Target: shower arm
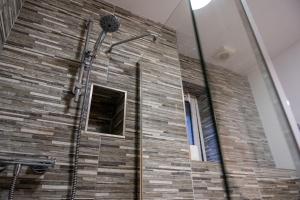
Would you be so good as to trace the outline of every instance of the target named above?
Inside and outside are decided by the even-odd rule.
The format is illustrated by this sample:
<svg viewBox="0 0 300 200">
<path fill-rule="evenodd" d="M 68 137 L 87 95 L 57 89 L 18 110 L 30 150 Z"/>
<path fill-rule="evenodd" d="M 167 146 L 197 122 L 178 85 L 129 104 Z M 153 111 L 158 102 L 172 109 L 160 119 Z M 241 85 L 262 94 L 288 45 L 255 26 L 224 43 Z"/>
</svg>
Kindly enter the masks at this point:
<svg viewBox="0 0 300 200">
<path fill-rule="evenodd" d="M 157 36 L 151 33 L 148 33 L 138 36 L 127 39 L 116 43 L 112 44 L 106 52 L 107 53 L 111 53 L 112 49 L 116 46 L 132 41 L 140 39 L 146 37 L 150 36 L 153 37 L 153 41 L 154 43 L 157 39 Z"/>
</svg>

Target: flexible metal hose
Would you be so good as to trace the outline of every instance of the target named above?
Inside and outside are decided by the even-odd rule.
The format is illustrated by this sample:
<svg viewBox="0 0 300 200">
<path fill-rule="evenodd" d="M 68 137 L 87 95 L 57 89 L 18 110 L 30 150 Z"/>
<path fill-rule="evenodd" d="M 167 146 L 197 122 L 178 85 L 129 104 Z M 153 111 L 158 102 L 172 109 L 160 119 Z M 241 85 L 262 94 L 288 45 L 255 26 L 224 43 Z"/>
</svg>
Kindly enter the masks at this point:
<svg viewBox="0 0 300 200">
<path fill-rule="evenodd" d="M 85 116 L 87 107 L 86 102 L 87 102 L 89 86 L 90 82 L 90 74 L 92 70 L 94 60 L 98 49 L 94 50 L 92 53 L 86 54 L 86 56 L 90 55 L 90 60 L 88 65 L 86 66 L 87 72 L 85 83 L 85 87 L 83 97 L 79 122 L 78 128 L 76 130 L 75 135 L 76 133 L 75 144 L 75 153 L 74 164 L 72 180 L 71 196 L 70 198 L 71 200 L 75 200 L 77 190 L 78 176 L 78 168 L 80 149 L 81 135 L 81 131 L 84 125 L 85 121 Z M 106 32 L 102 32 L 99 38 L 100 38 L 99 41 L 98 45 L 100 46 L 104 40 L 107 34 Z"/>
<path fill-rule="evenodd" d="M 79 125 L 76 130 L 75 133 L 76 138 L 75 139 L 75 149 L 74 153 L 75 153 L 74 163 L 72 177 L 72 183 L 71 190 L 70 199 L 74 200 L 76 195 L 77 183 L 78 181 L 77 177 L 78 167 L 79 153 L 81 136 L 81 132 L 83 124 L 84 116 L 84 112 L 85 104 L 87 96 L 87 91 L 88 87 L 85 87 L 84 98 L 82 104 Z M 87 56 L 89 56 L 87 51 L 87 47 L 89 42 L 90 34 L 93 24 L 91 20 L 89 20 L 86 25 L 87 27 L 87 33 L 85 41 L 84 50 L 81 61 L 81 66 L 79 74 L 78 83 L 81 86 L 83 77 L 83 75 L 85 68 L 85 64 Z M 74 91 L 75 97 L 75 102 L 79 101 L 79 99 L 81 91 L 80 92 L 81 87 L 80 88 L 75 87 L 73 93 Z M 86 79 L 86 83 L 90 82 L 89 81 L 89 75 L 90 71 L 88 67 L 88 78 Z M 87 86 L 87 84 L 84 85 Z"/>
<path fill-rule="evenodd" d="M 80 116 L 78 128 L 76 130 L 75 135 L 76 133 L 75 146 L 75 153 L 74 164 L 72 181 L 71 196 L 71 200 L 75 200 L 76 194 L 77 185 L 78 181 L 78 173 L 77 175 L 78 169 L 79 155 L 80 151 L 81 135 L 81 131 L 83 127 L 85 116 L 86 102 L 88 94 L 89 83 L 91 68 L 92 68 L 92 64 L 91 63 L 87 72 L 87 77 L 85 83 L 85 87 L 83 99 Z"/>
<path fill-rule="evenodd" d="M 21 168 L 22 165 L 19 163 L 20 164 L 16 164 L 14 171 L 13 178 L 9 191 L 8 200 L 13 200 L 14 198 L 14 193 L 17 181 L 17 179 L 19 175 Z"/>
</svg>

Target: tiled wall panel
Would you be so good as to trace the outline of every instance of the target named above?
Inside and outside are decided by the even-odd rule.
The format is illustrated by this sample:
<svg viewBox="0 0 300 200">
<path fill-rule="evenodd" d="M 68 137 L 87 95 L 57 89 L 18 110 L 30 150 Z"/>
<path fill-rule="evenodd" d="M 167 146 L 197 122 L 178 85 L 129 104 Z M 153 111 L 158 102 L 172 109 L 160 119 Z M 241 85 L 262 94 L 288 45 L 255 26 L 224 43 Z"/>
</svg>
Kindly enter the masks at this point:
<svg viewBox="0 0 300 200">
<path fill-rule="evenodd" d="M 232 199 L 236 200 L 251 199 L 266 199 L 270 200 L 295 199 L 300 199 L 300 181 L 299 176 L 295 170 L 284 170 L 275 168 L 264 132 L 258 114 L 247 78 L 234 73 L 221 67 L 208 64 L 207 69 L 209 77 L 210 87 L 213 97 L 213 102 L 222 149 L 225 162 L 229 186 Z M 224 199 L 223 183 L 221 169 L 218 163 L 206 162 L 198 162 L 192 161 L 192 174 L 195 199 Z M 203 77 L 200 67 L 199 61 L 181 55 L 181 60 L 184 64 L 182 70 L 182 74 L 189 74 L 189 78 L 183 78 L 183 82 L 190 82 L 190 85 L 198 83 L 198 87 L 201 88 L 201 82 L 196 80 L 202 80 L 198 77 Z"/>
<path fill-rule="evenodd" d="M 223 176 L 221 171 L 220 164 L 218 163 L 193 161 L 192 164 L 192 175 L 194 191 L 195 200 L 201 199 L 218 200 L 225 200 L 226 198 L 224 190 Z"/>
<path fill-rule="evenodd" d="M 238 164 L 243 166 L 264 167 L 275 167 L 271 153 L 256 106 L 251 90 L 251 89 L 246 77 L 241 76 L 218 66 L 208 65 L 208 75 L 212 94 L 213 102 L 219 133 L 221 137 L 222 148 L 224 156 L 225 162 L 229 164 Z"/>
<path fill-rule="evenodd" d="M 180 199 L 193 199 L 193 190 L 191 178 L 191 168 L 189 159 L 188 144 L 185 126 L 180 65 L 175 47 L 165 47 L 165 51 L 160 50 L 158 53 L 162 54 L 162 58 L 153 63 L 143 62 L 142 87 L 142 124 L 143 138 L 142 142 L 143 156 L 143 200 L 163 199 L 165 200 Z"/>
<path fill-rule="evenodd" d="M 17 17 L 23 4 L 24 0 L 0 0 L 0 52 L 1 52 L 3 45 L 7 39 Z"/>
<path fill-rule="evenodd" d="M 143 71 L 143 81 L 149 82 L 144 91 L 149 101 L 145 99 L 143 105 L 145 122 L 154 123 L 144 127 L 145 151 L 150 158 L 145 163 L 145 183 L 145 198 L 153 200 L 155 196 L 164 199 L 193 199 L 187 143 L 185 133 L 181 89 L 181 79 L 179 63 L 177 54 L 175 33 L 154 23 L 98 0 L 27 0 L 24 5 L 1 54 L 0 72 L 0 153 L 4 156 L 22 156 L 33 157 L 50 156 L 56 159 L 56 167 L 42 176 L 34 175 L 25 168 L 21 172 L 14 199 L 28 200 L 45 199 L 66 199 L 70 188 L 70 183 L 74 143 L 74 132 L 78 119 L 78 106 L 73 100 L 72 89 L 79 66 L 79 62 L 84 40 L 85 20 L 91 18 L 94 22 L 94 27 L 91 33 L 91 47 L 101 30 L 98 22 L 101 16 L 114 12 L 121 20 L 121 28 L 117 33 L 109 34 L 104 44 L 105 49 L 110 44 L 149 31 L 158 35 L 158 41 L 154 44 L 147 38 L 117 47 L 110 55 L 99 53 L 95 62 L 91 78 L 94 83 L 128 91 L 125 138 L 104 137 L 94 134 L 83 133 L 79 166 L 78 199 L 137 199 L 139 195 L 139 147 L 140 143 L 138 95 L 140 82 L 139 73 L 136 62 L 143 57 L 140 67 Z M 12 168 L 0 175 L 0 194 L 5 198 L 12 174 Z M 164 177 L 169 181 L 157 184 L 156 180 Z M 157 101 L 164 102 L 160 107 L 153 106 Z M 162 136 L 150 137 L 153 132 Z M 158 88 L 147 91 L 149 86 Z"/>
<path fill-rule="evenodd" d="M 185 56 L 181 54 L 180 57 L 180 61 L 184 93 L 188 93 L 196 97 L 198 102 L 198 106 L 201 119 L 201 122 L 203 137 L 205 144 L 205 150 L 206 156 L 208 161 L 213 161 L 218 162 L 220 161 L 219 150 L 217 139 L 217 135 L 216 130 L 213 123 L 213 118 L 212 118 L 207 89 L 205 86 L 203 74 L 201 66 L 199 60 Z"/>
<path fill-rule="evenodd" d="M 92 44 L 101 30 L 97 22 L 101 16 L 111 13 L 115 10 L 122 23 L 120 31 L 108 36 L 104 45 L 149 31 L 159 34 L 159 41 L 153 45 L 149 39 L 140 40 L 119 47 L 109 56 L 99 52 L 92 75 L 92 81 L 99 84 L 128 91 L 128 98 L 125 139 L 105 137 L 93 134 L 83 133 L 79 170 L 78 198 L 91 200 L 102 199 L 137 199 L 139 195 L 139 146 L 143 148 L 143 200 L 202 199 L 224 199 L 222 176 L 218 164 L 190 162 L 184 120 L 181 77 L 189 78 L 196 84 L 203 86 L 203 77 L 199 68 L 186 57 L 183 65 L 184 70 L 191 63 L 193 72 L 180 71 L 180 62 L 177 54 L 175 33 L 152 22 L 136 16 L 98 0 L 27 0 L 0 56 L 0 155 L 35 157 L 50 156 L 58 159 L 55 168 L 41 176 L 33 175 L 27 168 L 23 169 L 17 185 L 16 200 L 66 199 L 70 186 L 70 175 L 72 164 L 74 131 L 77 122 L 78 106 L 73 101 L 71 92 L 78 67 L 84 39 L 84 24 L 86 19 L 91 18 L 95 21 L 92 33 Z M 275 169 L 249 86 L 245 78 L 216 66 L 209 66 L 209 73 L 221 142 L 234 199 L 299 199 L 299 182 L 294 171 Z M 5 200 L 12 173 L 12 167 L 8 171 L 0 174 L 0 197 Z M 142 144 L 140 144 L 139 111 L 142 111 Z M 140 85 L 143 97 L 140 108 L 138 96 Z M 140 59 L 140 70 L 134 64 Z M 143 72 L 139 78 L 139 70 Z M 198 73 L 197 77 L 190 77 Z"/>
</svg>

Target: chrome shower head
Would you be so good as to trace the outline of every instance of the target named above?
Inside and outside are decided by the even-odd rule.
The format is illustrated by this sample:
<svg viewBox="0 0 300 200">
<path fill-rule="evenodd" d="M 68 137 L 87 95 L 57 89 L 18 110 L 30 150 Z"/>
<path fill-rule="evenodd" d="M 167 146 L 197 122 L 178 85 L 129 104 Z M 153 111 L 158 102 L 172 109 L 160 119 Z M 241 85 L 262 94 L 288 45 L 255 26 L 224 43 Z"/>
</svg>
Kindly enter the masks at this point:
<svg viewBox="0 0 300 200">
<path fill-rule="evenodd" d="M 100 24 L 104 32 L 114 32 L 118 31 L 119 27 L 120 27 L 120 23 L 117 17 L 113 15 L 109 15 L 102 17 L 100 20 Z"/>
<path fill-rule="evenodd" d="M 120 23 L 118 19 L 118 18 L 113 15 L 106 15 L 108 16 L 103 16 L 100 20 L 100 25 L 102 29 L 102 31 L 99 35 L 94 47 L 94 49 L 92 53 L 93 56 L 95 56 L 99 48 L 103 42 L 108 32 L 109 33 L 110 33 L 118 31 L 119 27 L 120 27 Z"/>
</svg>

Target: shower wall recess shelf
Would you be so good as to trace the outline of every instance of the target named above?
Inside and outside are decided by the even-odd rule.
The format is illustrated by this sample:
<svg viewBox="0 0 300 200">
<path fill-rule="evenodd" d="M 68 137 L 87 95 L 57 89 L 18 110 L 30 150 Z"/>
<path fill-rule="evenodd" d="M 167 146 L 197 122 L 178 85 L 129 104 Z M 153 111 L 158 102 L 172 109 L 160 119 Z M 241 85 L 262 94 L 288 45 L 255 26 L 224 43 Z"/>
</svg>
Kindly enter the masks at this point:
<svg viewBox="0 0 300 200">
<path fill-rule="evenodd" d="M 107 136 L 119 138 L 125 138 L 124 134 L 125 132 L 126 111 L 127 97 L 127 92 L 122 90 L 95 84 L 92 84 L 90 93 L 86 123 L 85 127 L 85 131 L 91 133 L 97 134 L 103 136 Z"/>
</svg>

